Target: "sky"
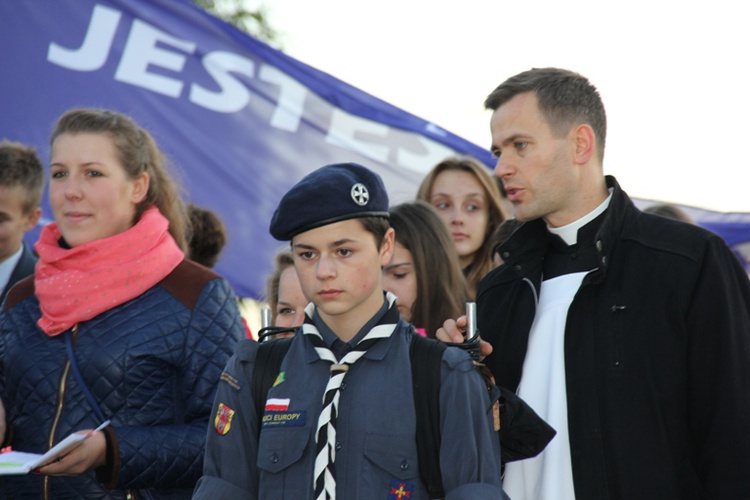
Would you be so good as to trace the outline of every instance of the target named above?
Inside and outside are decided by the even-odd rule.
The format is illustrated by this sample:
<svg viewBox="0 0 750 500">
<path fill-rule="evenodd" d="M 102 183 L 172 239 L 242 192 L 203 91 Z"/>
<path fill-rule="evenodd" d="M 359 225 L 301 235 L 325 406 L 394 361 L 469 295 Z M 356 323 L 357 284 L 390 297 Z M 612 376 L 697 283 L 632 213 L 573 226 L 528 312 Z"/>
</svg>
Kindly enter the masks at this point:
<svg viewBox="0 0 750 500">
<path fill-rule="evenodd" d="M 663 0 L 616 2 L 601 0 L 531 0 L 510 2 L 505 0 L 380 0 L 372 3 L 355 0 L 266 0 L 270 24 L 280 32 L 285 53 L 481 146 L 489 147 L 489 113 L 481 106 L 487 94 L 508 77 L 533 67 L 559 66 L 584 74 L 599 90 L 609 117 L 604 173 L 614 175 L 629 196 L 683 204 L 719 211 L 750 212 L 748 141 L 750 106 L 748 55 L 750 36 L 744 2 L 721 0 L 709 2 Z M 260 2 L 246 0 L 250 7 Z"/>
</svg>

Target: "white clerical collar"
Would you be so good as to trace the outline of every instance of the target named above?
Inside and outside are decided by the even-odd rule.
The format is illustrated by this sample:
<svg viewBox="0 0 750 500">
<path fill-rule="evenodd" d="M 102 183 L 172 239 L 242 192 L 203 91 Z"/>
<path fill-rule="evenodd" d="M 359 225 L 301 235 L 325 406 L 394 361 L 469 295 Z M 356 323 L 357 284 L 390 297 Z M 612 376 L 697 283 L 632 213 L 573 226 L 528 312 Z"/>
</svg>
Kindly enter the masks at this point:
<svg viewBox="0 0 750 500">
<path fill-rule="evenodd" d="M 573 222 L 564 226 L 554 228 L 547 225 L 547 229 L 553 234 L 558 235 L 569 246 L 577 243 L 578 231 L 605 211 L 609 207 L 613 192 L 613 188 L 610 188 L 608 197 L 596 208 L 592 212 Z"/>
</svg>

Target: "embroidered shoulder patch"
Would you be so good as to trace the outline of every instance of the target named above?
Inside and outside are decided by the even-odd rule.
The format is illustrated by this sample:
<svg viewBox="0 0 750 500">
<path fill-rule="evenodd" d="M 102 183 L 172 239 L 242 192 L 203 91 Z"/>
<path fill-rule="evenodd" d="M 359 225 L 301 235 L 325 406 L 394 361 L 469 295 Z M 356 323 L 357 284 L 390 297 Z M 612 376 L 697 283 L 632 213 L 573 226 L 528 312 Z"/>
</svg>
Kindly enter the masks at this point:
<svg viewBox="0 0 750 500">
<path fill-rule="evenodd" d="M 390 492 L 387 500 L 399 500 L 410 499 L 414 488 L 412 483 L 396 480 L 392 480 L 390 483 Z"/>
<path fill-rule="evenodd" d="M 219 403 L 219 404 L 214 422 L 217 433 L 221 435 L 225 435 L 229 432 L 233 418 L 235 415 L 235 411 L 223 403 Z"/>
</svg>

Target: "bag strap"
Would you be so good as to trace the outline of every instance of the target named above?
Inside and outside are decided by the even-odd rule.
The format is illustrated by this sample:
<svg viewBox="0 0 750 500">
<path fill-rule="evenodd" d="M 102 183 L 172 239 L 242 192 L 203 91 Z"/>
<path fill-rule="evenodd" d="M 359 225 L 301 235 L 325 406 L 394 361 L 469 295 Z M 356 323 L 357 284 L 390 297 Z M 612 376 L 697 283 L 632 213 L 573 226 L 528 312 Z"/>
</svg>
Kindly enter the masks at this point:
<svg viewBox="0 0 750 500">
<path fill-rule="evenodd" d="M 279 374 L 282 362 L 288 351 L 291 345 L 293 338 L 283 338 L 281 339 L 270 340 L 259 344 L 252 373 L 252 395 L 255 403 L 256 413 L 259 423 L 257 427 L 259 437 L 261 429 L 260 420 L 263 414 L 268 393 Z"/>
<path fill-rule="evenodd" d="M 64 332 L 64 338 L 68 357 L 70 362 L 71 370 L 87 400 L 91 406 L 100 423 L 104 423 L 107 419 L 105 418 L 104 414 L 84 380 L 80 372 L 77 364 L 73 347 L 72 336 L 72 331 L 77 332 L 78 326 L 76 323 L 73 328 Z"/>
<path fill-rule="evenodd" d="M 440 421 L 440 405 L 441 367 L 443 354 L 447 346 L 441 342 L 413 334 L 410 346 L 410 354 L 417 430 L 416 435 L 420 474 L 427 488 L 430 498 L 445 498 L 440 465 L 440 446 L 441 442 Z"/>
</svg>

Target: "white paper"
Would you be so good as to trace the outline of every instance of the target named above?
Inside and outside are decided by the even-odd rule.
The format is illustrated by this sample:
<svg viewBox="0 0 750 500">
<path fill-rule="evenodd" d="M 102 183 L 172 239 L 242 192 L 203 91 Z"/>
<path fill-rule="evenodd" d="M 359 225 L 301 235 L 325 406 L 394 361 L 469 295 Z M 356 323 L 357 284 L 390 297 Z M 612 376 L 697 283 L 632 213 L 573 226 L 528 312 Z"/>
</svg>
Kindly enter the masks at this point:
<svg viewBox="0 0 750 500">
<path fill-rule="evenodd" d="M 25 474 L 41 466 L 49 463 L 59 456 L 77 446 L 84 440 L 91 436 L 95 432 L 100 431 L 111 422 L 106 421 L 93 431 L 83 434 L 75 433 L 68 436 L 44 454 L 38 454 L 15 451 L 6 452 L 0 454 L 0 475 Z"/>
</svg>

